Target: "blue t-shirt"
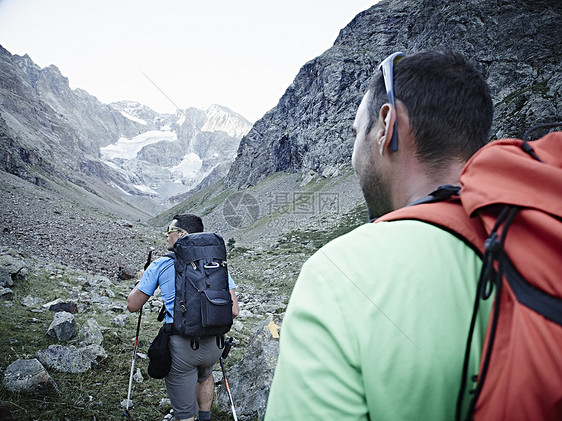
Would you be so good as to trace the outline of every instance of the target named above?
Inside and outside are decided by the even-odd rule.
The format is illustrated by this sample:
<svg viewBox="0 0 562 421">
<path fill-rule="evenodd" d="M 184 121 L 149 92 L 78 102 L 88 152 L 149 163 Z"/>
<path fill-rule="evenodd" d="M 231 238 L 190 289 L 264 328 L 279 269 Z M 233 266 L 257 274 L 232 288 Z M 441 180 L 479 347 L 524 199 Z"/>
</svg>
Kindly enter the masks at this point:
<svg viewBox="0 0 562 421">
<path fill-rule="evenodd" d="M 174 259 L 167 257 L 161 257 L 153 262 L 144 273 L 137 287 L 140 291 L 150 296 L 154 294 L 155 290 L 159 285 L 166 310 L 167 309 L 173 309 L 175 296 L 175 278 Z M 229 287 L 230 290 L 235 289 L 236 285 L 228 273 Z M 173 318 L 166 313 L 164 323 L 173 323 Z"/>
</svg>

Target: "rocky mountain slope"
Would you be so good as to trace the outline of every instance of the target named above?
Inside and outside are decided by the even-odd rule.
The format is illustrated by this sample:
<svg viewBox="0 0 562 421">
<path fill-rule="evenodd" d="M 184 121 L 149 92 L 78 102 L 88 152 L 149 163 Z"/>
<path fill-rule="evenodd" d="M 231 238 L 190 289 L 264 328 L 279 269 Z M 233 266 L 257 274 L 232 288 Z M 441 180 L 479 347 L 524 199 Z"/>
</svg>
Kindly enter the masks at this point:
<svg viewBox="0 0 562 421">
<path fill-rule="evenodd" d="M 492 138 L 521 136 L 526 129 L 537 123 L 554 121 L 562 115 L 562 52 L 560 48 L 562 29 L 559 23 L 562 15 L 562 2 L 555 0 L 539 0 L 531 2 L 520 0 L 502 1 L 482 0 L 458 2 L 426 0 L 384 0 L 356 16 L 340 33 L 332 48 L 304 65 L 275 108 L 258 121 L 241 143 L 238 155 L 228 174 L 227 185 L 242 187 L 255 184 L 272 173 L 282 171 L 334 175 L 349 167 L 353 141 L 351 127 L 357 107 L 369 81 L 381 60 L 394 51 L 412 52 L 439 46 L 453 47 L 482 69 L 492 89 L 495 112 Z"/>
<path fill-rule="evenodd" d="M 178 111 L 176 115 L 167 114 L 161 115 L 140 104 L 125 101 L 107 105 L 81 89 L 70 90 L 68 79 L 53 65 L 41 70 L 28 56 L 12 55 L 0 45 L 0 169 L 42 186 L 51 188 L 62 181 L 81 186 L 98 195 L 127 203 L 153 214 L 165 209 L 173 196 L 186 193 L 208 177 L 207 184 L 225 175 L 228 167 L 234 158 L 241 137 L 249 131 L 251 124 L 241 116 L 224 107 L 214 105 L 205 110 L 190 109 Z"/>
</svg>

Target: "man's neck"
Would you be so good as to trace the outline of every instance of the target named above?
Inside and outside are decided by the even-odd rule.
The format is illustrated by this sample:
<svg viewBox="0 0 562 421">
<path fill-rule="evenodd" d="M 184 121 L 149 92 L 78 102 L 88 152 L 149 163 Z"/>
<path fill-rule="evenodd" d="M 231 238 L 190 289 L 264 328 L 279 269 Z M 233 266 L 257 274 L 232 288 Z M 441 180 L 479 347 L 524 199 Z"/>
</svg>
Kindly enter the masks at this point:
<svg viewBox="0 0 562 421">
<path fill-rule="evenodd" d="M 435 171 L 431 174 L 426 171 L 421 170 L 419 163 L 413 163 L 409 166 L 407 171 L 403 172 L 399 183 L 395 183 L 397 187 L 393 193 L 393 202 L 395 209 L 401 208 L 427 196 L 431 192 L 435 190 L 442 185 L 460 185 L 459 177 L 465 162 L 451 162 L 443 170 Z"/>
</svg>

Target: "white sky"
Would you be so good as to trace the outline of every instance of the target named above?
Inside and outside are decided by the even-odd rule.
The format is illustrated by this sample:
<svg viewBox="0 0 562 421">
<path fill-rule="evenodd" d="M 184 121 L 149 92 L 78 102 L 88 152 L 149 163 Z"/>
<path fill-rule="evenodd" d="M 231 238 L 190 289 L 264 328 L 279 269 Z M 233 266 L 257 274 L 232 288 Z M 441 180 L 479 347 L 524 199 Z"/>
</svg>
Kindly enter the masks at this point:
<svg viewBox="0 0 562 421">
<path fill-rule="evenodd" d="M 71 88 L 84 89 L 105 103 L 121 100 L 138 101 L 160 112 L 175 112 L 175 106 L 146 78 L 145 73 L 177 106 L 204 108 L 213 103 L 226 106 L 254 122 L 275 106 L 302 66 L 332 46 L 339 32 L 360 12 L 375 4 L 376 0 L 90 0 L 0 0 L 0 44 L 13 54 L 27 55 L 42 68 L 54 63 L 69 80 Z"/>
</svg>

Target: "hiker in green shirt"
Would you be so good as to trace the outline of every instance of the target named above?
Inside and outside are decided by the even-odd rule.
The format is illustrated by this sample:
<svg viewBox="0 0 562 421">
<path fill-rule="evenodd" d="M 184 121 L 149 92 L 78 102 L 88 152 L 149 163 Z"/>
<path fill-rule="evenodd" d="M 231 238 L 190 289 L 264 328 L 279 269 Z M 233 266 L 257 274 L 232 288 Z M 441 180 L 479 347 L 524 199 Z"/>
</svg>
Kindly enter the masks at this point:
<svg viewBox="0 0 562 421">
<path fill-rule="evenodd" d="M 324 246 L 305 263 L 293 291 L 281 329 L 279 358 L 268 401 L 265 420 L 453 420 L 454 416 L 477 281 L 482 262 L 475 251 L 454 235 L 431 224 L 414 220 L 367 223 Z M 420 202 L 441 185 L 457 185 L 461 169 L 472 154 L 487 142 L 492 119 L 492 104 L 489 89 L 483 77 L 458 54 L 449 50 L 423 52 L 408 56 L 398 53 L 389 56 L 377 70 L 358 109 L 354 125 L 356 136 L 352 160 L 372 219 L 393 210 Z M 477 372 L 490 306 L 486 303 L 481 306 L 471 350 L 470 372 Z"/>
</svg>

